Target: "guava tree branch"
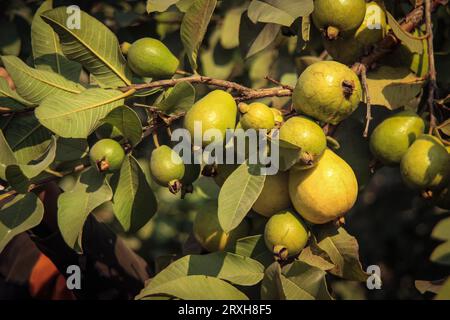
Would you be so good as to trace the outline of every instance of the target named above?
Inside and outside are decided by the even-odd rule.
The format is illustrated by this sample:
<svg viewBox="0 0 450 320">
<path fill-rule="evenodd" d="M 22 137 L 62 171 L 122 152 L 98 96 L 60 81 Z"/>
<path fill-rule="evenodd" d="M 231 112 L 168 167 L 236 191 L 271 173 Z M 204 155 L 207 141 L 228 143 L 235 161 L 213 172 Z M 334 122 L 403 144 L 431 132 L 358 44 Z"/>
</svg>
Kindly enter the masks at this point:
<svg viewBox="0 0 450 320">
<path fill-rule="evenodd" d="M 430 114 L 430 124 L 429 133 L 432 133 L 437 124 L 434 107 L 436 91 L 437 87 L 436 72 L 434 55 L 433 34 L 431 16 L 431 4 L 430 0 L 425 0 L 425 9 L 426 31 L 428 35 L 427 43 L 428 45 L 428 58 L 429 66 L 428 101 L 427 101 Z"/>
</svg>

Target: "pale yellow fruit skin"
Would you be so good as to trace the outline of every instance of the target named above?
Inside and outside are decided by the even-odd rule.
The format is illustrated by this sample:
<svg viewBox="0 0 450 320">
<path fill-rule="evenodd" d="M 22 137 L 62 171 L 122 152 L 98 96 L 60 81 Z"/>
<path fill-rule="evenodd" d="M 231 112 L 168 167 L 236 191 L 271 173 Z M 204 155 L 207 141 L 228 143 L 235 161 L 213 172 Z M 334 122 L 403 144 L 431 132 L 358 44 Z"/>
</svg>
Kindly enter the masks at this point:
<svg viewBox="0 0 450 320">
<path fill-rule="evenodd" d="M 268 106 L 262 103 L 255 102 L 257 103 L 252 103 L 248 105 L 247 110 L 241 118 L 240 122 L 244 130 L 250 129 L 254 129 L 256 130 L 261 129 L 265 129 L 269 130 L 273 128 L 275 124 L 274 114 Z"/>
<path fill-rule="evenodd" d="M 270 108 L 274 116 L 275 123 L 282 123 L 284 121 L 282 112 L 278 109 L 274 108 Z"/>
<path fill-rule="evenodd" d="M 202 138 L 205 131 L 211 129 L 218 129 L 222 135 L 223 140 L 227 129 L 234 129 L 236 125 L 237 107 L 235 100 L 230 94 L 222 90 L 214 90 L 195 103 L 187 113 L 184 119 L 184 127 L 190 132 L 192 139 L 194 135 L 195 120 L 202 122 Z M 203 146 L 207 145 L 212 141 L 203 141 Z"/>
<path fill-rule="evenodd" d="M 315 224 L 323 224 L 334 220 L 346 214 L 353 206 L 356 201 L 358 193 L 358 183 L 355 175 L 351 167 L 342 159 L 329 149 L 326 149 L 322 157 L 315 168 L 308 170 L 291 170 L 289 178 L 289 194 L 294 207 L 305 220 Z"/>
<path fill-rule="evenodd" d="M 280 172 L 276 175 L 266 176 L 266 177 L 262 191 L 260 195 L 254 204 L 252 208 L 254 211 L 266 217 L 270 217 L 276 213 L 291 206 L 291 202 L 289 196 L 288 180 L 289 178 L 288 172 Z"/>
</svg>

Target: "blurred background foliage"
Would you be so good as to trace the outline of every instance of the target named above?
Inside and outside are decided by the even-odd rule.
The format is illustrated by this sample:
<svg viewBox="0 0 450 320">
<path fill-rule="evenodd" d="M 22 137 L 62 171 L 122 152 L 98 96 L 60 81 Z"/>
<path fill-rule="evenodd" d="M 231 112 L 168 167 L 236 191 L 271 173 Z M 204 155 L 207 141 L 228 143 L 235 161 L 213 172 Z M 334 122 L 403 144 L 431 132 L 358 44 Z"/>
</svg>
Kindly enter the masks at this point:
<svg viewBox="0 0 450 320">
<path fill-rule="evenodd" d="M 346 217 L 347 230 L 359 240 L 361 261 L 364 267 L 375 264 L 382 268 L 383 290 L 367 290 L 364 284 L 331 279 L 331 288 L 338 299 L 424 299 L 433 295 L 420 293 L 415 286 L 415 280 L 437 280 L 448 276 L 449 269 L 430 262 L 430 254 L 439 243 L 429 236 L 438 221 L 450 214 L 437 208 L 403 185 L 398 168 L 381 168 L 372 177 L 367 167 L 371 159 L 366 139 L 362 138 L 364 113 L 363 107 L 338 129 L 335 136 L 342 146 L 339 152 L 352 166 L 357 174 L 362 189 L 357 204 Z M 242 58 L 248 53 L 249 41 L 259 30 L 248 29 L 246 33 L 239 33 L 239 22 L 247 1 L 241 0 L 221 1 L 213 17 L 199 56 L 199 73 L 216 78 L 229 79 L 256 88 L 268 86 L 267 74 L 285 84 L 294 85 L 298 74 L 310 64 L 318 60 L 323 49 L 318 31 L 312 27 L 310 40 L 306 47 L 290 28 L 283 28 L 268 46 L 252 47 L 256 53 L 247 59 Z M 191 236 L 193 218 L 198 211 L 207 208 L 206 203 L 217 197 L 219 189 L 211 178 L 202 177 L 195 184 L 195 191 L 183 200 L 151 182 L 160 204 L 156 217 L 135 234 L 122 234 L 129 246 L 149 261 L 153 261 L 154 271 L 160 270 L 176 255 L 200 252 L 199 247 Z M 120 42 L 131 42 L 145 36 L 160 38 L 179 58 L 184 55 L 179 33 L 182 14 L 177 7 L 171 6 L 167 12 L 146 14 L 146 1 L 57 1 L 54 6 L 75 4 L 107 25 L 117 36 Z M 0 2 L 0 55 L 17 55 L 25 61 L 31 61 L 30 26 L 33 15 L 42 1 L 24 0 L 4 1 Z M 434 15 L 436 64 L 440 89 L 448 93 L 450 86 L 450 29 L 449 8 L 442 7 Z M 391 1 L 384 1 L 388 10 L 397 18 L 404 16 L 412 8 L 411 1 Z M 149 139 L 140 145 L 138 156 L 143 168 L 149 168 L 147 163 L 153 144 Z M 114 221 L 109 206 L 105 205 L 97 209 L 97 216 L 110 223 L 110 227 L 120 232 L 119 224 Z M 387 109 L 376 108 L 372 129 L 390 113 Z M 265 102 L 280 107 L 288 103 L 288 98 L 268 98 Z M 250 215 L 255 231 L 264 224 L 263 218 Z M 197 97 L 206 94 L 206 86 L 196 86 Z M 61 184 L 70 184 L 73 177 L 62 179 Z M 188 68 L 188 61 L 182 60 L 181 69 Z M 159 139 L 169 139 L 162 132 Z M 151 181 L 148 171 L 147 178 Z"/>
</svg>

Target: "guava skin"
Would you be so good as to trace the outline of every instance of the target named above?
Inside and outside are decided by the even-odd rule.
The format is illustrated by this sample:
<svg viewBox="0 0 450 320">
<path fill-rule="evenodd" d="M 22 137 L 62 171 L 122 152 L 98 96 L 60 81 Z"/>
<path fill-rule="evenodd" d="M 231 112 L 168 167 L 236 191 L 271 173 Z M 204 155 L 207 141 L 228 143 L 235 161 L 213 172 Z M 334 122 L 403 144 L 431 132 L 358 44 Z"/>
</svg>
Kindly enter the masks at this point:
<svg viewBox="0 0 450 320">
<path fill-rule="evenodd" d="M 176 188 L 175 184 L 179 183 L 184 176 L 185 172 L 185 166 L 180 156 L 168 146 L 163 145 L 153 150 L 151 155 L 150 162 L 150 169 L 151 175 L 154 181 L 160 185 L 166 187 L 172 187 L 176 192 Z"/>
<path fill-rule="evenodd" d="M 279 138 L 281 141 L 285 141 L 300 148 L 302 160 L 296 166 L 302 167 L 306 165 L 308 167 L 315 165 L 325 150 L 327 145 L 326 136 L 321 127 L 317 123 L 303 116 L 296 116 L 288 119 L 281 127 L 279 131 Z M 280 149 L 280 157 L 283 157 L 283 149 Z"/>
<path fill-rule="evenodd" d="M 314 224 L 323 224 L 332 221 L 345 215 L 353 206 L 356 201 L 358 193 L 358 183 L 355 175 L 351 167 L 331 150 L 326 149 L 317 166 L 309 170 L 290 170 L 289 181 L 289 194 L 294 207 L 299 214 L 306 220 Z"/>
<path fill-rule="evenodd" d="M 438 139 L 428 134 L 423 134 L 417 138 L 402 158 L 400 165 L 400 170 L 403 180 L 407 186 L 413 189 L 428 190 L 433 190 L 441 188 L 445 186 L 449 179 L 450 173 L 450 156 L 446 149 Z"/>
<path fill-rule="evenodd" d="M 280 124 L 284 121 L 282 112 L 278 109 L 274 108 L 270 108 L 274 116 L 275 125 L 276 124 Z"/>
<path fill-rule="evenodd" d="M 241 224 L 235 229 L 228 233 L 225 233 L 222 229 L 219 222 L 217 212 L 217 204 L 207 204 L 202 210 L 198 212 L 193 224 L 193 232 L 196 239 L 204 249 L 210 252 L 224 251 L 225 249 L 229 248 L 239 239 L 248 236 L 250 227 L 247 221 L 243 220 Z"/>
<path fill-rule="evenodd" d="M 329 39 L 336 39 L 341 34 L 345 32 L 355 30 L 360 26 L 364 19 L 366 11 L 366 4 L 364 0 L 314 0 L 314 10 L 312 14 L 313 22 L 317 28 L 325 32 Z"/>
<path fill-rule="evenodd" d="M 384 38 L 386 31 L 387 21 L 385 11 L 377 3 L 372 1 L 372 2 L 366 4 L 366 13 L 363 21 L 355 33 L 347 34 L 334 40 L 330 40 L 324 37 L 323 43 L 326 50 L 334 60 L 342 63 L 348 65 L 355 63 L 365 53 L 366 49 L 372 46 Z M 368 24 L 374 22 L 373 15 L 379 14 L 379 17 L 380 28 L 369 28 Z"/>
<path fill-rule="evenodd" d="M 373 155 L 385 165 L 395 165 L 399 163 L 408 149 L 417 138 L 419 136 L 424 133 L 425 125 L 423 119 L 414 112 L 410 111 L 403 111 L 388 118 L 378 125 L 374 130 L 370 138 L 370 148 Z"/>
<path fill-rule="evenodd" d="M 125 154 L 124 150 L 120 144 L 116 141 L 112 139 L 102 139 L 97 142 L 91 147 L 89 155 L 92 164 L 101 172 L 111 172 L 119 170 L 125 158 Z"/>
<path fill-rule="evenodd" d="M 275 214 L 270 218 L 266 224 L 264 232 L 264 238 L 267 248 L 274 253 L 275 257 L 281 260 L 285 260 L 289 257 L 293 257 L 298 255 L 306 245 L 309 237 L 308 231 L 305 225 L 297 214 L 289 210 L 285 210 Z"/>
<path fill-rule="evenodd" d="M 241 125 L 244 130 L 253 129 L 257 130 L 261 129 L 265 129 L 269 130 L 275 127 L 275 123 L 274 114 L 270 108 L 266 104 L 256 102 L 248 105 L 242 103 L 239 107 L 243 114 L 240 120 Z"/>
<path fill-rule="evenodd" d="M 276 175 L 268 175 L 265 180 L 263 188 L 257 200 L 253 205 L 252 209 L 256 212 L 266 217 L 270 217 L 276 213 L 291 206 L 291 202 L 289 196 L 288 179 L 289 177 L 288 172 L 283 172 L 279 171 Z"/>
<path fill-rule="evenodd" d="M 300 76 L 294 90 L 292 98 L 294 107 L 298 112 L 305 114 L 321 121 L 335 125 L 350 116 L 357 107 L 362 97 L 362 88 L 359 80 L 356 74 L 348 67 L 338 62 L 332 61 L 320 61 L 309 66 Z"/>
<path fill-rule="evenodd" d="M 202 132 L 201 130 L 202 138 L 205 131 L 211 129 L 216 129 L 221 133 L 223 141 L 227 129 L 234 129 L 236 125 L 237 107 L 235 100 L 230 94 L 222 90 L 214 90 L 195 103 L 192 107 L 186 114 L 184 120 L 184 127 L 190 132 L 192 139 L 194 136 L 194 132 L 195 122 L 198 121 L 202 123 Z M 204 139 L 202 142 L 204 147 L 213 141 L 211 141 Z"/>
<path fill-rule="evenodd" d="M 128 49 L 127 52 L 128 65 L 134 73 L 142 77 L 161 78 L 170 78 L 176 71 L 179 65 L 179 61 L 165 45 L 159 40 L 151 38 L 141 38 L 133 43 Z"/>
</svg>

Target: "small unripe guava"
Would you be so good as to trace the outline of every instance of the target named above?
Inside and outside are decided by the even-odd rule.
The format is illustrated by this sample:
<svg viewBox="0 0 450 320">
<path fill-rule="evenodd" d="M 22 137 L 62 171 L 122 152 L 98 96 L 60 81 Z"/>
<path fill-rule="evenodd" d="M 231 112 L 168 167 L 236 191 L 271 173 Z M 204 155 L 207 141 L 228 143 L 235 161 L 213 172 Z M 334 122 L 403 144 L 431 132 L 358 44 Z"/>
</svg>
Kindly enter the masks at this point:
<svg viewBox="0 0 450 320">
<path fill-rule="evenodd" d="M 333 61 L 320 61 L 309 66 L 300 76 L 294 90 L 292 99 L 295 108 L 298 112 L 303 113 L 321 121 L 335 125 L 350 116 L 357 107 L 362 97 L 362 90 L 360 82 L 356 74 L 348 67 L 340 63 Z"/>
<path fill-rule="evenodd" d="M 248 234 L 250 227 L 247 221 L 244 219 L 238 227 L 228 233 L 224 232 L 219 223 L 217 212 L 217 203 L 208 203 L 198 212 L 193 224 L 193 232 L 196 239 L 206 251 L 213 252 L 222 251 L 230 247 L 239 239 L 248 236 Z"/>
<path fill-rule="evenodd" d="M 263 188 L 257 200 L 253 205 L 252 209 L 256 212 L 266 217 L 270 217 L 276 213 L 291 206 L 291 202 L 289 196 L 288 179 L 289 177 L 288 172 L 281 172 L 281 171 L 275 175 L 268 175 L 265 180 Z"/>
<path fill-rule="evenodd" d="M 311 16 L 316 27 L 324 32 L 329 39 L 337 39 L 340 34 L 350 31 L 356 30 L 361 24 L 363 22 L 366 10 L 366 4 L 364 0 L 314 0 L 314 10 Z"/>
<path fill-rule="evenodd" d="M 274 113 L 272 111 L 268 106 L 262 103 L 255 102 L 248 105 L 244 104 L 240 104 L 239 108 L 243 114 L 240 120 L 241 125 L 244 130 L 251 129 L 256 129 L 254 130 L 263 129 L 271 130 L 275 125 Z"/>
<path fill-rule="evenodd" d="M 151 38 L 141 38 L 133 43 L 127 50 L 127 56 L 128 64 L 132 71 L 141 77 L 162 78 L 170 78 L 176 71 L 179 65 L 179 61 L 165 45 L 159 40 Z"/>
<path fill-rule="evenodd" d="M 89 156 L 92 164 L 101 172 L 110 172 L 119 170 L 125 157 L 125 153 L 123 148 L 117 141 L 110 139 L 102 139 L 95 143 L 90 150 Z"/>
<path fill-rule="evenodd" d="M 374 130 L 370 138 L 370 148 L 373 155 L 385 165 L 394 165 L 400 163 L 403 156 L 418 136 L 424 133 L 425 124 L 422 118 L 412 111 L 403 111 L 388 118 L 379 124 Z"/>
<path fill-rule="evenodd" d="M 162 186 L 169 187 L 171 192 L 176 193 L 180 188 L 181 180 L 184 176 L 185 172 L 185 166 L 180 156 L 176 152 L 166 145 L 163 145 L 153 150 L 151 155 L 150 162 L 150 170 L 153 180 Z"/>
<path fill-rule="evenodd" d="M 444 146 L 437 138 L 427 134 L 420 135 L 407 151 L 403 157 L 400 164 L 400 169 L 403 180 L 407 186 L 415 189 L 428 190 L 439 189 L 447 184 L 450 174 L 450 156 Z"/>
<path fill-rule="evenodd" d="M 298 215 L 294 211 L 286 210 L 275 214 L 269 219 L 265 227 L 264 237 L 267 248 L 274 253 L 275 257 L 280 260 L 285 260 L 289 257 L 297 256 L 303 249 L 307 243 L 309 237 L 307 228 Z"/>
</svg>

